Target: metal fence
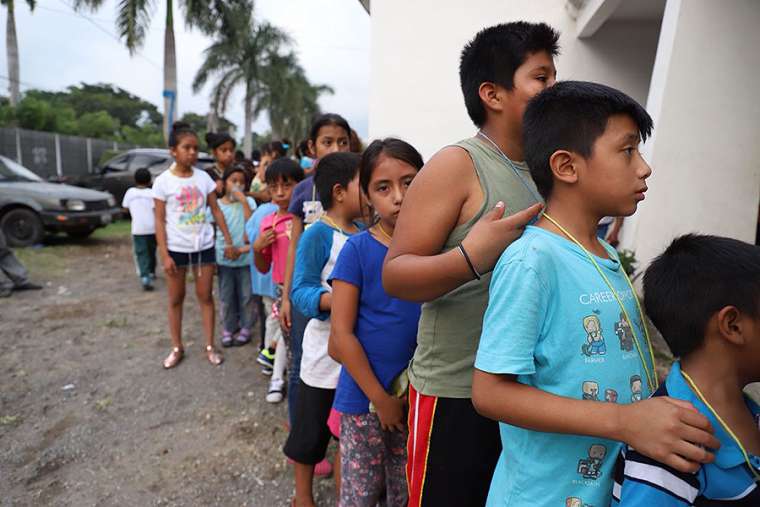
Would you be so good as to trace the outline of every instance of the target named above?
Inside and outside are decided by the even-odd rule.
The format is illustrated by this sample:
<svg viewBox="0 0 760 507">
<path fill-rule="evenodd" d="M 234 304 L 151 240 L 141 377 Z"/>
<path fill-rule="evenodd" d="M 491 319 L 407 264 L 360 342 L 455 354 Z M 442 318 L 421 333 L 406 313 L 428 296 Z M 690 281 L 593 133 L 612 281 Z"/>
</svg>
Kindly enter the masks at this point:
<svg viewBox="0 0 760 507">
<path fill-rule="evenodd" d="M 131 144 L 74 136 L 12 128 L 0 128 L 0 154 L 16 161 L 45 179 L 83 176 L 92 173 L 105 153 L 127 150 L 138 147 Z"/>
</svg>

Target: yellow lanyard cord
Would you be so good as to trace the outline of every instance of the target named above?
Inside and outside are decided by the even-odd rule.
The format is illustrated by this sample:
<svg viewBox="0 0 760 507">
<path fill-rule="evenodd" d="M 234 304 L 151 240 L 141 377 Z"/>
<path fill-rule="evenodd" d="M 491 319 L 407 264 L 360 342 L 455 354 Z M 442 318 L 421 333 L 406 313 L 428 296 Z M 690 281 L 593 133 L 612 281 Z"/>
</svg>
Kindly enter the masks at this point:
<svg viewBox="0 0 760 507">
<path fill-rule="evenodd" d="M 631 282 L 622 266 L 621 269 L 624 277 L 631 290 L 632 296 L 635 302 L 644 331 L 652 366 L 652 370 L 651 374 L 647 364 L 637 336 L 636 328 L 633 323 L 618 293 L 590 252 L 570 233 L 565 229 L 555 220 L 544 212 L 544 217 L 553 224 L 585 253 L 596 269 L 614 296 L 620 307 L 633 335 L 635 345 L 642 363 L 650 391 L 654 392 L 659 384 L 656 370 L 655 359 L 650 338 L 640 303 Z"/>
<path fill-rule="evenodd" d="M 336 230 L 345 236 L 349 235 L 333 221 L 330 217 L 325 214 L 320 217 L 320 220 L 324 222 L 330 226 L 332 228 Z"/>
<path fill-rule="evenodd" d="M 681 373 L 697 396 L 705 405 L 715 417 L 730 436 L 735 441 L 743 455 L 745 461 L 754 477 L 754 482 L 760 482 L 760 473 L 753 467 L 748 453 L 734 432 L 721 417 L 704 396 L 696 384 L 686 372 L 681 368 Z"/>
<path fill-rule="evenodd" d="M 386 232 L 381 223 L 379 222 L 376 224 L 379 229 L 379 230 L 384 237 L 390 242 L 392 241 L 392 236 Z"/>
</svg>

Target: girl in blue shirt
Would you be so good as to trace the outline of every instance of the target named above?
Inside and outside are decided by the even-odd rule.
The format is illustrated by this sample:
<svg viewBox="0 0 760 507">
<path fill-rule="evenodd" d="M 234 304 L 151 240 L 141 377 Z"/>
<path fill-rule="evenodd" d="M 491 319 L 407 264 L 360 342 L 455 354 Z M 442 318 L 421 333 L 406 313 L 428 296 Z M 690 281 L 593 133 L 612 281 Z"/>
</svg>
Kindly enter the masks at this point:
<svg viewBox="0 0 760 507">
<path fill-rule="evenodd" d="M 406 403 L 405 393 L 393 392 L 395 386 L 404 385 L 405 371 L 415 349 L 420 305 L 393 298 L 384 291 L 382 284 L 382 266 L 407 188 L 423 164 L 422 157 L 410 144 L 397 139 L 375 140 L 364 153 L 360 168 L 360 187 L 378 218 L 368 230 L 350 237 L 340 254 L 330 279 L 333 287 L 332 320 L 328 354 L 342 365 L 333 408 L 341 413 L 340 450 L 342 456 L 340 506 L 375 506 L 385 490 L 387 506 L 406 506 L 407 490 L 405 477 L 407 426 L 405 421 Z"/>
</svg>

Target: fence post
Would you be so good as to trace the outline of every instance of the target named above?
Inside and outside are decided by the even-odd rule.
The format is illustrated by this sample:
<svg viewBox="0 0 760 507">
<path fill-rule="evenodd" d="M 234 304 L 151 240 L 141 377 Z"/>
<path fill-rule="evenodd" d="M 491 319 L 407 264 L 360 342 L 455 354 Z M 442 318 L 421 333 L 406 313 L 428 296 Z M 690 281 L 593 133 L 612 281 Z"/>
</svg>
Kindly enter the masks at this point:
<svg viewBox="0 0 760 507">
<path fill-rule="evenodd" d="M 93 166 L 92 155 L 92 139 L 90 138 L 86 138 L 86 152 L 87 160 L 88 174 L 92 173 Z"/>
<path fill-rule="evenodd" d="M 15 131 L 16 153 L 16 161 L 21 165 L 23 165 L 23 161 L 21 148 L 20 129 L 16 127 Z"/>
<path fill-rule="evenodd" d="M 115 140 L 113 143 L 113 151 L 118 151 L 118 144 Z"/>
<path fill-rule="evenodd" d="M 61 156 L 60 142 L 60 138 L 59 134 L 54 134 L 55 145 L 56 167 L 56 171 L 59 178 L 63 177 L 63 172 Z"/>
</svg>

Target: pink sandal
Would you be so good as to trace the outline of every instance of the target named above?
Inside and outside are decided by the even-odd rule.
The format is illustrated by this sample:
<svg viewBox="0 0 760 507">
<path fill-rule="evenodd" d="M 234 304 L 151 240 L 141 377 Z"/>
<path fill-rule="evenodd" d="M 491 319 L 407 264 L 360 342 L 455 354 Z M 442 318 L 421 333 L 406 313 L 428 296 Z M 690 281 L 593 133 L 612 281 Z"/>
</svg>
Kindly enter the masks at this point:
<svg viewBox="0 0 760 507">
<path fill-rule="evenodd" d="M 206 348 L 207 357 L 210 363 L 215 366 L 222 364 L 224 360 L 222 355 L 215 351 L 214 347 L 211 345 L 207 345 Z"/>
<path fill-rule="evenodd" d="M 175 367 L 184 357 L 184 353 L 182 349 L 178 347 L 174 347 L 170 353 L 163 362 L 163 367 L 166 369 L 170 369 Z"/>
</svg>

